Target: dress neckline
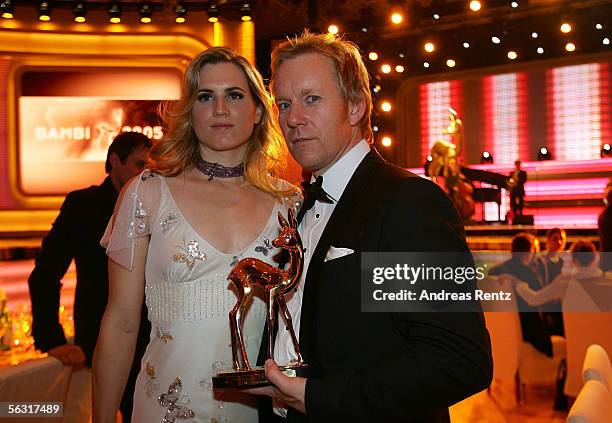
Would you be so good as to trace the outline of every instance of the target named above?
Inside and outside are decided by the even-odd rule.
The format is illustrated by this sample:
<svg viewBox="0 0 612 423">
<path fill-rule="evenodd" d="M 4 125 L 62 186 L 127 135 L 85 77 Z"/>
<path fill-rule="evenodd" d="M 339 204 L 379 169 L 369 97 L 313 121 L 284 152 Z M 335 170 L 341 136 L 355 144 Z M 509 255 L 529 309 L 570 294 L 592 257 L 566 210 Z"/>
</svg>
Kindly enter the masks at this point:
<svg viewBox="0 0 612 423">
<path fill-rule="evenodd" d="M 176 211 L 181 217 L 190 231 L 198 238 L 217 254 L 225 256 L 238 256 L 242 254 L 255 244 L 264 236 L 274 219 L 278 211 L 278 207 L 280 206 L 280 202 L 276 199 L 275 201 L 269 217 L 260 233 L 248 244 L 242 249 L 236 252 L 226 252 L 222 251 L 215 246 L 196 230 L 191 223 L 186 217 L 176 202 L 172 193 L 164 177 L 160 175 L 161 180 L 168 197 Z"/>
</svg>

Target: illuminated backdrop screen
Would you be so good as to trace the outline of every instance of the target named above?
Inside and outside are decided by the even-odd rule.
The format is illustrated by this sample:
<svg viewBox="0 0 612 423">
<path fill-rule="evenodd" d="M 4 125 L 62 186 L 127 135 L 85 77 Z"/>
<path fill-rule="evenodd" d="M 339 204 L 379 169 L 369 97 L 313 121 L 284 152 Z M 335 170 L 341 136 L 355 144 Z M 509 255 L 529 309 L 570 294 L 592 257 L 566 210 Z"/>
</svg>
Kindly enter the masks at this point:
<svg viewBox="0 0 612 423">
<path fill-rule="evenodd" d="M 537 150 L 542 146 L 547 146 L 556 161 L 599 159 L 602 144 L 612 142 L 611 110 L 612 102 L 610 63 L 602 62 L 546 68 L 541 66 L 519 72 L 484 75 L 472 75 L 452 80 L 421 83 L 407 82 L 398 95 L 399 117 L 397 122 L 398 134 L 405 146 L 400 156 L 400 163 L 411 168 L 422 165 L 435 140 L 450 140 L 443 132 L 448 124 L 448 106 L 453 107 L 458 111 L 465 124 L 465 147 L 463 155 L 467 164 L 478 163 L 482 150 L 491 152 L 497 164 L 512 163 L 518 158 L 524 161 L 536 160 Z"/>
</svg>

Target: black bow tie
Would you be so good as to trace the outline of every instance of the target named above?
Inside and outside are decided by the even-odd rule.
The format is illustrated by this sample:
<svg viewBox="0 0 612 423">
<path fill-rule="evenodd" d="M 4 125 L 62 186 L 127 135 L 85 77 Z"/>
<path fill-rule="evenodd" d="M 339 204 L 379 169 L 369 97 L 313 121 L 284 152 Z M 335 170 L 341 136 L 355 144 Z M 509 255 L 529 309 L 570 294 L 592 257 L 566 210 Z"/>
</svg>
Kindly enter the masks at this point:
<svg viewBox="0 0 612 423">
<path fill-rule="evenodd" d="M 306 212 L 313 207 L 316 201 L 332 204 L 334 201 L 322 188 L 323 176 L 318 176 L 313 184 L 312 183 L 305 181 L 301 184 L 304 191 L 304 200 L 296 218 L 298 224 L 302 220 Z"/>
</svg>

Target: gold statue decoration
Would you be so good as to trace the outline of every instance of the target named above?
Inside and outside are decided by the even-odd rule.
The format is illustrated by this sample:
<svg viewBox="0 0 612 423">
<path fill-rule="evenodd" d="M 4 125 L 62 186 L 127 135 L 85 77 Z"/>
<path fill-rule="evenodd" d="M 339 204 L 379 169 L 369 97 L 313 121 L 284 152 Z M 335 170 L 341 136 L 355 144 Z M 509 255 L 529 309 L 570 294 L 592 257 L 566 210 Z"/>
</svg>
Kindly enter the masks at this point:
<svg viewBox="0 0 612 423">
<path fill-rule="evenodd" d="M 245 388 L 265 385 L 269 384 L 263 368 L 251 368 L 247 354 L 242 331 L 245 308 L 254 293 L 252 289 L 258 286 L 264 289 L 266 306 L 268 331 L 267 344 L 267 358 L 273 358 L 273 335 L 276 322 L 276 310 L 273 304 L 277 304 L 290 333 L 297 357 L 297 362 L 286 366 L 280 366 L 281 371 L 290 376 L 302 374 L 307 366 L 304 362 L 292 324 L 292 319 L 287 307 L 284 296 L 292 290 L 299 282 L 303 268 L 303 248 L 301 239 L 297 230 L 297 223 L 291 208 L 288 214 L 288 221 L 279 211 L 278 218 L 281 228 L 280 235 L 271 242 L 273 246 L 288 251 L 289 255 L 288 268 L 284 270 L 257 259 L 249 257 L 241 260 L 230 271 L 228 278 L 238 290 L 238 301 L 229 313 L 234 371 L 222 372 L 213 377 L 213 387 L 218 388 Z"/>
<path fill-rule="evenodd" d="M 443 133 L 449 135 L 454 143 L 441 140 L 436 141 L 431 148 L 431 156 L 432 160 L 429 164 L 427 170 L 427 175 L 437 182 L 441 175 L 444 179 L 444 187 L 451 198 L 463 220 L 470 221 L 474 213 L 474 201 L 472 197 L 473 190 L 472 186 L 461 172 L 461 168 L 459 162 L 459 157 L 463 149 L 464 141 L 463 123 L 458 114 L 452 107 L 448 107 L 450 123 Z"/>
</svg>

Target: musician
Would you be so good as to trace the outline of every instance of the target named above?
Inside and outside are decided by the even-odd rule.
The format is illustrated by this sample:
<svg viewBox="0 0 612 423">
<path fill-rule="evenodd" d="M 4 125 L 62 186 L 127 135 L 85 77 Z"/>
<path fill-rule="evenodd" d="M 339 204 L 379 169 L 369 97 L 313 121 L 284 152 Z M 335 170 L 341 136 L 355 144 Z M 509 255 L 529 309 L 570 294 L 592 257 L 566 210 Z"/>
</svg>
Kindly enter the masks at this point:
<svg viewBox="0 0 612 423">
<path fill-rule="evenodd" d="M 511 203 L 514 216 L 523 215 L 524 200 L 525 192 L 524 185 L 527 180 L 527 173 L 521 169 L 521 160 L 515 160 L 515 170 L 509 174 L 510 178 L 508 185 L 510 192 Z"/>
</svg>

